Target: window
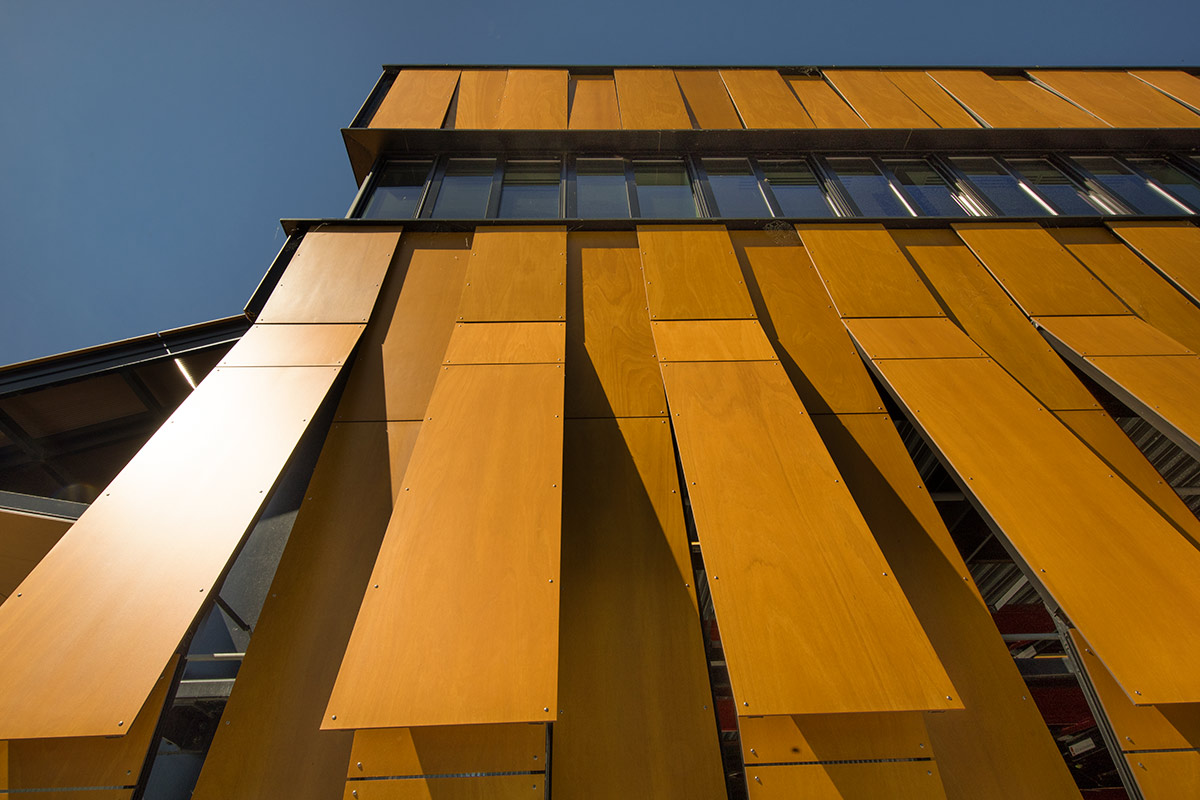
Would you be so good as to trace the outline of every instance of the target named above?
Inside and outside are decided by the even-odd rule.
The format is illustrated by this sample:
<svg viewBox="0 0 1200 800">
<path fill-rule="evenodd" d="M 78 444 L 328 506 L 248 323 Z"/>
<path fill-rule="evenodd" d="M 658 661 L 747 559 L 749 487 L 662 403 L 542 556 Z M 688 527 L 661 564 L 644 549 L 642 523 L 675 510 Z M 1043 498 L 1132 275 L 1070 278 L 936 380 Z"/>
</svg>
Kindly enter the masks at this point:
<svg viewBox="0 0 1200 800">
<path fill-rule="evenodd" d="M 630 218 L 629 199 L 624 160 L 619 158 L 581 158 L 576 161 L 576 195 L 577 215 L 581 218 Z"/>
<path fill-rule="evenodd" d="M 412 218 L 415 214 L 427 181 L 432 161 L 404 161 L 388 163 L 377 182 L 366 207 L 361 216 L 370 219 L 389 219 Z"/>
<path fill-rule="evenodd" d="M 723 217 L 764 218 L 772 215 L 756 176 L 747 159 L 705 158 L 702 162 L 717 207 L 713 214 Z"/>
<path fill-rule="evenodd" d="M 1171 215 L 1189 213 L 1180 203 L 1152 185 L 1143 177 L 1122 165 L 1115 157 L 1073 157 L 1073 161 L 1082 167 L 1104 186 L 1129 206 L 1135 213 Z"/>
<path fill-rule="evenodd" d="M 923 214 L 931 216 L 960 216 L 973 213 L 966 204 L 959 200 L 958 194 L 928 162 L 922 159 L 884 160 L 885 165 L 893 173 L 905 192 Z"/>
<path fill-rule="evenodd" d="M 699 216 L 687 171 L 682 161 L 634 161 L 633 166 L 640 216 L 646 218 L 689 218 Z"/>
<path fill-rule="evenodd" d="M 1182 200 L 1194 210 L 1200 210 L 1200 185 L 1181 170 L 1162 158 L 1133 158 L 1128 161 L 1135 169 L 1139 170 L 1177 198 Z"/>
<path fill-rule="evenodd" d="M 556 218 L 560 216 L 561 161 L 516 161 L 510 160 L 505 164 L 498 216 L 502 218 Z"/>
<path fill-rule="evenodd" d="M 830 158 L 828 161 L 838 180 L 845 189 L 863 216 L 875 217 L 898 216 L 916 216 L 888 180 L 877 168 L 870 158 Z"/>
<path fill-rule="evenodd" d="M 815 174 L 804 161 L 793 160 L 789 161 L 759 161 L 769 187 L 777 202 L 783 216 L 790 217 L 833 217 L 833 210 Z"/>
<path fill-rule="evenodd" d="M 1048 160 L 1043 158 L 1031 158 L 1027 159 L 1008 159 L 1009 164 L 1030 184 L 1062 214 L 1097 216 L 1100 212 L 1086 197 L 1086 193 L 1075 185 L 1071 180 Z"/>
<path fill-rule="evenodd" d="M 996 208 L 1001 214 L 1019 216 L 1043 216 L 1056 213 L 1028 185 L 1020 182 L 994 159 L 985 157 L 958 157 L 950 159 Z"/>
<path fill-rule="evenodd" d="M 495 168 L 495 159 L 463 159 L 453 158 L 448 161 L 432 212 L 433 217 L 447 219 L 483 218 L 487 215 L 488 205 Z"/>
</svg>

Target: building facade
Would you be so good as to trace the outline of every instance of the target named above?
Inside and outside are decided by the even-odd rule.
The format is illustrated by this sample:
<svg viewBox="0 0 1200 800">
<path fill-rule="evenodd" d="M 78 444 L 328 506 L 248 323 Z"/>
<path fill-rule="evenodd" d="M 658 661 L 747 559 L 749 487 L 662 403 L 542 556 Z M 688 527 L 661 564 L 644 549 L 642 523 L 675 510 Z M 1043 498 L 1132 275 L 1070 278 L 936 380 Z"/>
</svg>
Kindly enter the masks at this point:
<svg viewBox="0 0 1200 800">
<path fill-rule="evenodd" d="M 1195 69 L 558 68 L 388 66 L 343 137 L 360 190 L 344 220 L 284 220 L 289 239 L 240 318 L 0 369 L 0 643 L 0 785 L 14 797 L 381 798 L 1178 798 L 1200 795 L 1200 416 L 1200 80 Z"/>
</svg>

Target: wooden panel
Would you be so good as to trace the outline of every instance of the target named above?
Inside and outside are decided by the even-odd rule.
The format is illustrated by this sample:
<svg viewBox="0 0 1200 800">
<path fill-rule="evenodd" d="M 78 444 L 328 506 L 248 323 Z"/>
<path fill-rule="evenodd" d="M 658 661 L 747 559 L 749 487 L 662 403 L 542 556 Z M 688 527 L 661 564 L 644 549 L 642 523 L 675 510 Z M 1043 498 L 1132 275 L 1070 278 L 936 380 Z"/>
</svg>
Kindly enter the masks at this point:
<svg viewBox="0 0 1200 800">
<path fill-rule="evenodd" d="M 637 229 L 650 317 L 659 320 L 688 319 L 754 318 L 755 314 L 727 230 L 722 226 L 686 225 L 638 225 Z"/>
<path fill-rule="evenodd" d="M 436 234 L 406 234 L 401 241 L 401 252 L 382 289 L 381 296 L 356 355 L 355 363 L 335 417 L 340 421 L 422 420 L 453 330 L 465 281 L 470 241 L 466 235 Z"/>
<path fill-rule="evenodd" d="M 665 69 L 615 69 L 614 74 L 623 129 L 691 129 L 692 124 L 673 72 Z"/>
<path fill-rule="evenodd" d="M 1129 764 L 1145 800 L 1175 800 L 1186 797 L 1194 797 L 1200 794 L 1200 752 L 1194 751 L 1126 754 L 1125 759 Z"/>
<path fill-rule="evenodd" d="M 940 800 L 946 797 L 939 775 L 937 764 L 932 761 L 918 761 L 754 767 L 746 772 L 750 800 L 791 800 L 798 797 L 807 800 L 876 800 L 881 797 L 895 800 Z"/>
<path fill-rule="evenodd" d="M 398 74 L 368 126 L 372 128 L 441 128 L 459 77 L 459 70 L 404 69 Z"/>
<path fill-rule="evenodd" d="M 786 80 L 791 89 L 799 99 L 817 128 L 867 128 L 866 124 L 831 86 L 820 75 L 787 75 Z"/>
<path fill-rule="evenodd" d="M 569 129 L 621 129 L 621 123 L 614 78 L 606 76 L 570 76 L 570 96 Z"/>
<path fill-rule="evenodd" d="M 1186 72 L 1175 70 L 1144 70 L 1130 73 L 1132 75 L 1152 85 L 1161 91 L 1194 109 L 1200 110 L 1200 78 Z"/>
<path fill-rule="evenodd" d="M 566 70 L 530 69 L 509 69 L 496 126 L 503 129 L 531 130 L 536 129 L 567 130 L 567 100 L 568 74 Z"/>
<path fill-rule="evenodd" d="M 867 760 L 914 758 L 928 758 L 932 755 L 922 712 L 904 713 L 856 714 L 823 714 L 763 717 L 741 717 L 738 722 L 744 761 L 749 770 L 760 764 L 794 763 L 820 761 Z"/>
<path fill-rule="evenodd" d="M 746 127 L 750 129 L 788 129 L 813 128 L 813 122 L 776 69 L 727 69 L 720 72 L 722 78 Z"/>
<path fill-rule="evenodd" d="M 1123 240 L 1156 268 L 1171 282 L 1190 297 L 1193 302 L 1200 304 L 1200 260 L 1195 256 L 1200 250 L 1200 229 L 1186 222 L 1120 222 L 1108 224 L 1110 228 Z"/>
<path fill-rule="evenodd" d="M 931 70 L 927 73 L 959 101 L 990 126 L 998 128 L 1017 127 L 1040 128 L 1078 127 L 1104 128 L 1108 125 L 1022 77 L 994 78 L 979 70 Z"/>
<path fill-rule="evenodd" d="M 966 223 L 953 225 L 954 230 L 1029 316 L 1065 315 L 1114 315 L 1129 314 L 1128 309 L 1093 275 L 1065 250 L 1038 223 L 1000 223 L 992 225 Z"/>
<path fill-rule="evenodd" d="M 507 70 L 463 70 L 459 82 L 454 125 L 455 129 L 492 129 L 497 127 L 497 120 L 508 74 Z"/>
<path fill-rule="evenodd" d="M 1099 404 L 1046 343 L 991 275 L 960 240 L 951 231 L 892 231 L 893 238 L 929 282 L 949 311 L 972 338 L 1044 404 L 1052 409 L 1099 409 Z"/>
<path fill-rule="evenodd" d="M 457 323 L 448 346 L 444 363 L 452 364 L 563 363 L 565 343 L 565 322 L 538 322 L 534 323 Z"/>
<path fill-rule="evenodd" d="M 778 360 L 775 352 L 757 320 L 702 320 L 693 321 L 654 322 L 652 327 L 659 361 L 719 361 L 742 360 Z"/>
<path fill-rule="evenodd" d="M 824 75 L 850 104 L 861 118 L 872 128 L 935 128 L 939 126 L 882 72 L 877 70 L 824 70 Z"/>
<path fill-rule="evenodd" d="M 333 729 L 541 721 L 555 718 L 557 664 L 559 543 L 561 523 L 563 368 L 557 365 L 446 366 L 439 377 L 403 483 L 398 507 L 392 516 L 330 699 L 322 727 Z"/>
<path fill-rule="evenodd" d="M 885 381 L 982 507 L 1088 640 L 1126 691 L 1143 703 L 1194 702 L 1200 698 L 1200 676 L 1186 666 L 1200 653 L 1200 624 L 1190 610 L 1200 599 L 1200 587 L 1192 578 L 1200 568 L 1200 553 L 1139 496 L 990 359 L 884 361 L 875 365 Z M 1159 654 L 1153 661 L 1143 658 L 1146 652 Z"/>
<path fill-rule="evenodd" d="M 1080 355 L 1091 356 L 1194 355 L 1188 348 L 1134 316 L 1044 317 L 1033 318 L 1037 325 Z"/>
<path fill-rule="evenodd" d="M 120 734 L 135 715 L 265 501 L 279 475 L 337 375 L 337 368 L 216 368 L 184 402 L 17 589 L 23 594 L 0 606 L 0 637 L 15 655 L 0 662 L 0 683 L 9 689 L 0 695 L 0 739 Z"/>
<path fill-rule="evenodd" d="M 980 128 L 979 124 L 946 90 L 924 71 L 916 70 L 890 70 L 883 73 L 888 79 L 902 91 L 942 128 Z"/>
<path fill-rule="evenodd" d="M 846 320 L 845 325 L 870 359 L 986 357 L 986 353 L 967 337 L 952 321 L 944 318 L 887 318 Z"/>
<path fill-rule="evenodd" d="M 378 423 L 334 423 L 330 430 L 286 546 L 193 795 L 198 800 L 216 800 L 235 796 L 260 797 L 282 796 L 299 800 L 335 797 L 344 782 L 353 734 L 319 729 L 345 648 L 421 422 Z"/>
<path fill-rule="evenodd" d="M 0 508 L 0 601 L 9 596 L 59 540 L 72 525 L 72 521 L 28 514 Z"/>
<path fill-rule="evenodd" d="M 662 416 L 667 412 L 648 315 L 636 235 L 632 232 L 575 232 L 568 236 L 567 301 L 567 375 L 565 407 L 567 417 Z"/>
<path fill-rule="evenodd" d="M 1072 100 L 1109 124 L 1116 127 L 1143 128 L 1200 127 L 1200 117 L 1146 83 L 1123 71 L 1105 71 L 1037 70 L 1029 74 Z"/>
<path fill-rule="evenodd" d="M 306 235 L 257 319 L 258 323 L 364 323 L 368 320 L 398 243 L 399 231 L 311 232 Z"/>
<path fill-rule="evenodd" d="M 773 233 L 738 231 L 731 234 L 735 249 L 744 266 L 762 325 L 771 339 L 779 344 L 777 351 L 801 400 L 810 413 L 883 411 L 882 402 L 809 257 L 797 238 L 777 237 Z"/>
<path fill-rule="evenodd" d="M 715 70 L 675 70 L 675 76 L 698 127 L 702 129 L 742 129 L 743 125 L 719 71 Z"/>
<path fill-rule="evenodd" d="M 1088 357 L 1079 366 L 1090 365 L 1089 375 L 1100 382 L 1119 399 L 1131 406 L 1183 449 L 1200 459 L 1200 408 L 1196 404 L 1196 389 L 1200 384 L 1200 358 L 1193 356 L 1156 356 L 1116 357 Z"/>
<path fill-rule="evenodd" d="M 33 794 L 14 794 L 10 796 L 15 800 L 28 800 L 32 797 L 36 800 L 131 800 L 134 789 L 116 789 L 84 790 L 55 790 Z"/>
<path fill-rule="evenodd" d="M 348 765 L 344 765 L 347 778 L 389 777 L 407 775 L 441 775 L 470 773 L 543 771 L 546 763 L 546 728 L 543 724 L 476 725 L 391 729 L 355 730 Z"/>
<path fill-rule="evenodd" d="M 560 713 L 554 727 L 553 779 L 556 798 L 635 797 L 674 798 L 725 798 L 725 786 L 693 580 L 670 427 L 665 419 L 627 419 L 623 420 L 573 420 L 566 424 L 559 697 Z"/>
<path fill-rule="evenodd" d="M 346 783 L 343 796 L 344 800 L 529 800 L 544 792 L 543 774 L 523 775 L 458 777 L 428 779 L 352 781 Z"/>
<path fill-rule="evenodd" d="M 830 713 L 960 708 L 956 694 L 928 642 L 781 367 L 773 362 L 666 363 L 663 375 L 738 710 L 744 714 Z M 772 636 L 760 635 L 769 618 Z M 905 652 L 902 662 L 887 655 Z"/>
<path fill-rule="evenodd" d="M 941 306 L 913 271 L 884 227 L 878 224 L 803 224 L 795 226 L 841 317 L 944 316 Z"/>
<path fill-rule="evenodd" d="M 302 366 L 339 366 L 345 362 L 364 331 L 365 323 L 320 325 L 300 324 L 253 325 L 217 365 L 223 367 Z"/>
<path fill-rule="evenodd" d="M 478 231 L 475 235 L 459 312 L 459 321 L 560 321 L 565 314 L 566 229 L 561 227 L 489 227 Z"/>
</svg>

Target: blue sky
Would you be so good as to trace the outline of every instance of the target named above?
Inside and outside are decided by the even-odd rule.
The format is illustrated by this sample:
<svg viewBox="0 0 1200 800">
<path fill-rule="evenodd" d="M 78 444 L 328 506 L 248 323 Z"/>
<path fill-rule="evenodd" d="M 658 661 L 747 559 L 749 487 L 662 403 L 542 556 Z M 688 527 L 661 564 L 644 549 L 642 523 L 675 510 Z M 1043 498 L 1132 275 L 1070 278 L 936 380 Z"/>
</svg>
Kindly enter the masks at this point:
<svg viewBox="0 0 1200 800">
<path fill-rule="evenodd" d="M 349 122 L 386 63 L 772 64 L 1189 65 L 1200 63 L 1200 2 L 1016 2 L 981 4 L 936 0 L 809 3 L 759 0 L 675 4 L 652 0 L 569 3 L 394 2 L 288 3 L 57 2 L 0 1 L 0 365 L 240 312 L 283 240 L 280 217 L 341 217 L 356 191 L 338 130 Z"/>
</svg>

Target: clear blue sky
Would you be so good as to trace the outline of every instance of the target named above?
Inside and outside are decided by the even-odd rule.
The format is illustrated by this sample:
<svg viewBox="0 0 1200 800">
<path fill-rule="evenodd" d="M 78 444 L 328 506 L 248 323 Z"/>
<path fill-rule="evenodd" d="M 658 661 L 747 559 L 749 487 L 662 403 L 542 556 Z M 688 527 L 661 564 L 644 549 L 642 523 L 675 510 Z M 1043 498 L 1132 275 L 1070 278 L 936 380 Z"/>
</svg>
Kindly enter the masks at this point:
<svg viewBox="0 0 1200 800">
<path fill-rule="evenodd" d="M 660 0 L 514 3 L 442 2 L 60 2 L 0 0 L 0 365 L 238 313 L 284 240 L 279 217 L 342 217 L 356 190 L 338 130 L 349 122 L 386 63 L 770 64 L 1191 65 L 1200 63 L 1200 2 L 1189 0 L 975 3 L 945 0 L 829 2 L 744 0 L 667 3 Z"/>
</svg>

